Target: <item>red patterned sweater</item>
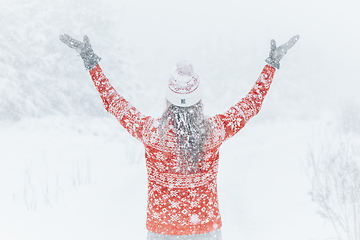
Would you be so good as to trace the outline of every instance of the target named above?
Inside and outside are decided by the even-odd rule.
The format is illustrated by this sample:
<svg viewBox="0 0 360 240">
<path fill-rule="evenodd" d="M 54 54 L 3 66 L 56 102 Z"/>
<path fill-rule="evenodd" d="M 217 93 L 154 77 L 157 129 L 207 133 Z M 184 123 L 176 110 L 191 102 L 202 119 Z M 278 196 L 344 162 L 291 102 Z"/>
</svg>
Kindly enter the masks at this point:
<svg viewBox="0 0 360 240">
<path fill-rule="evenodd" d="M 99 65 L 89 71 L 93 81 L 103 101 L 105 109 L 116 117 L 119 122 L 131 135 L 144 143 L 148 180 L 147 229 L 152 232 L 169 235 L 186 235 L 207 233 L 219 229 L 222 225 L 219 208 L 217 189 L 217 178 L 219 155 L 219 148 L 223 142 L 237 133 L 246 123 L 249 119 L 257 114 L 269 89 L 276 69 L 268 65 L 265 66 L 254 86 L 246 96 L 224 113 L 209 118 L 213 130 L 212 137 L 205 144 L 205 151 L 202 172 L 190 175 L 181 175 L 173 171 L 178 165 L 175 153 L 176 141 L 174 137 L 169 136 L 166 141 L 166 151 L 161 145 L 158 128 L 160 119 L 142 115 L 137 109 L 116 92 L 102 71 Z"/>
</svg>

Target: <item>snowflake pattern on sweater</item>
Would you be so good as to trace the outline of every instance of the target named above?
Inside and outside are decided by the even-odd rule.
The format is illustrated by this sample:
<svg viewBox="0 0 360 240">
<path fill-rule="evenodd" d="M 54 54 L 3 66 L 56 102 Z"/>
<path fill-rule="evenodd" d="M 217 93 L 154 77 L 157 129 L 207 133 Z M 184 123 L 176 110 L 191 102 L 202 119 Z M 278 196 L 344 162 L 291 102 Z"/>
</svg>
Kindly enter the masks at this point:
<svg viewBox="0 0 360 240">
<path fill-rule="evenodd" d="M 144 144 L 148 181 L 147 219 L 146 224 L 148 230 L 152 232 L 169 235 L 187 235 L 208 233 L 219 229 L 222 225 L 219 208 L 217 189 L 217 178 L 219 155 L 219 149 L 222 143 L 233 136 L 245 126 L 246 122 L 260 111 L 263 100 L 269 89 L 276 69 L 268 65 L 265 66 L 255 84 L 247 95 L 223 114 L 218 114 L 209 118 L 213 131 L 210 139 L 205 143 L 204 162 L 199 164 L 200 173 L 184 175 L 174 172 L 178 165 L 176 154 L 176 141 L 170 130 L 164 144 L 160 141 L 159 130 L 159 123 L 160 119 L 142 115 L 139 111 L 120 95 L 116 91 L 103 73 L 101 67 L 98 65 L 89 71 L 96 88 L 99 92 L 105 108 L 110 113 L 115 116 L 120 123 L 131 135 L 139 140 Z"/>
</svg>

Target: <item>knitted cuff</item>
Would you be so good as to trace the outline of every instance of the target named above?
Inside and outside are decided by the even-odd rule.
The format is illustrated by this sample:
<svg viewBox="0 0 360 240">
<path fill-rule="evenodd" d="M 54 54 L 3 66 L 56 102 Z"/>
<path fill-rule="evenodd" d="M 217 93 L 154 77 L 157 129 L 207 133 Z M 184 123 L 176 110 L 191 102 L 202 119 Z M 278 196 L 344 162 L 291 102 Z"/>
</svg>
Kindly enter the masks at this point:
<svg viewBox="0 0 360 240">
<path fill-rule="evenodd" d="M 265 61 L 267 62 L 265 63 L 269 63 L 267 64 L 277 69 L 280 69 L 280 65 L 279 61 L 277 61 L 273 59 L 270 57 L 268 57 Z"/>
</svg>

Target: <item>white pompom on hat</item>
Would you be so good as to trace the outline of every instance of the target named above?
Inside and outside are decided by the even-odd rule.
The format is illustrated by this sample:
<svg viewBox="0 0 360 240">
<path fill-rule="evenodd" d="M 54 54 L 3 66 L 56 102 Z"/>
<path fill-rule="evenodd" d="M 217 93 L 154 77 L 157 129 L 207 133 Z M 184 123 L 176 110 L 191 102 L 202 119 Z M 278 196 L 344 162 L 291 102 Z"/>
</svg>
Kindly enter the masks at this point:
<svg viewBox="0 0 360 240">
<path fill-rule="evenodd" d="M 200 80 L 198 75 L 194 71 L 192 64 L 187 60 L 183 59 L 179 59 L 176 64 L 176 65 L 172 70 L 169 77 L 167 89 L 166 93 L 166 97 L 169 102 L 177 106 L 188 107 L 197 103 L 201 100 L 201 95 Z"/>
</svg>

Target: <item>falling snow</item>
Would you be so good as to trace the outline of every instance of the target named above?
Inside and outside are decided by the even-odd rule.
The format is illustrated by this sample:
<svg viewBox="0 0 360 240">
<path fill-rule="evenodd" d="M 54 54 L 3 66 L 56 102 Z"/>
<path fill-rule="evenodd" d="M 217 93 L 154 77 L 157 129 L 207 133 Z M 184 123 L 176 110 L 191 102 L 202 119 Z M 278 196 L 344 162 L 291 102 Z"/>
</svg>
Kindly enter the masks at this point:
<svg viewBox="0 0 360 240">
<path fill-rule="evenodd" d="M 327 239 L 337 237 L 332 225 L 317 214 L 318 207 L 308 194 L 312 186 L 305 172 L 308 148 L 318 136 L 340 131 L 358 136 L 359 88 L 358 72 L 359 32 L 353 30 L 358 27 L 359 19 L 355 1 L 332 2 L 318 1 L 257 1 L 244 3 L 230 0 L 221 3 L 185 0 L 178 4 L 165 0 L 145 1 L 120 1 L 65 0 L 58 2 L 14 0 L 4 0 L 0 10 L 0 68 L 0 238 L 9 240 L 146 239 L 147 177 L 146 154 L 150 154 L 137 139 L 142 139 L 136 130 L 140 126 L 129 121 L 125 122 L 135 140 L 103 108 L 103 104 L 78 54 L 69 50 L 58 39 L 59 34 L 67 33 L 79 39 L 88 34 L 95 52 L 102 58 L 101 66 L 115 88 L 130 104 L 127 109 L 134 114 L 135 108 L 147 116 L 160 117 L 165 108 L 164 87 L 174 62 L 181 57 L 190 59 L 204 84 L 203 102 L 205 115 L 213 116 L 225 112 L 232 106 L 229 114 L 241 114 L 241 121 L 230 122 L 226 129 L 235 130 L 249 120 L 244 105 L 235 105 L 252 87 L 265 63 L 272 37 L 279 43 L 296 34 L 302 35 L 300 41 L 284 58 L 258 116 L 250 120 L 238 134 L 222 145 L 219 151 L 219 163 L 213 170 L 218 171 L 218 182 L 209 186 L 208 192 L 218 191 L 219 204 L 211 197 L 207 205 L 214 206 L 214 211 L 204 209 L 201 202 L 191 201 L 193 207 L 201 206 L 196 214 L 182 208 L 180 204 L 169 197 L 169 208 L 152 213 L 155 219 L 161 219 L 163 212 L 177 211 L 172 217 L 172 221 L 178 221 L 182 215 L 187 215 L 191 224 L 208 221 L 200 217 L 205 211 L 211 219 L 217 216 L 215 209 L 220 208 L 223 239 L 271 239 L 282 240 Z M 176 179 L 166 173 L 155 180 L 169 186 L 173 198 L 179 194 Z M 196 184 L 185 175 L 178 184 L 195 188 Z M 152 145 L 159 139 L 150 134 L 146 140 Z M 155 167 L 166 172 L 170 168 L 159 162 Z M 160 126 L 157 121 L 147 125 L 153 130 Z M 155 207 L 162 203 L 160 199 L 153 197 Z M 211 174 L 205 175 L 205 181 L 213 181 Z M 189 198 L 196 197 L 196 193 L 188 191 Z M 153 189 L 152 196 L 162 190 Z M 120 97 L 114 97 L 113 101 L 122 101 Z M 105 107 L 112 111 L 110 105 L 105 102 Z M 208 225 L 214 230 L 220 226 Z M 341 46 L 346 46 L 346 51 L 340 50 Z"/>
</svg>

